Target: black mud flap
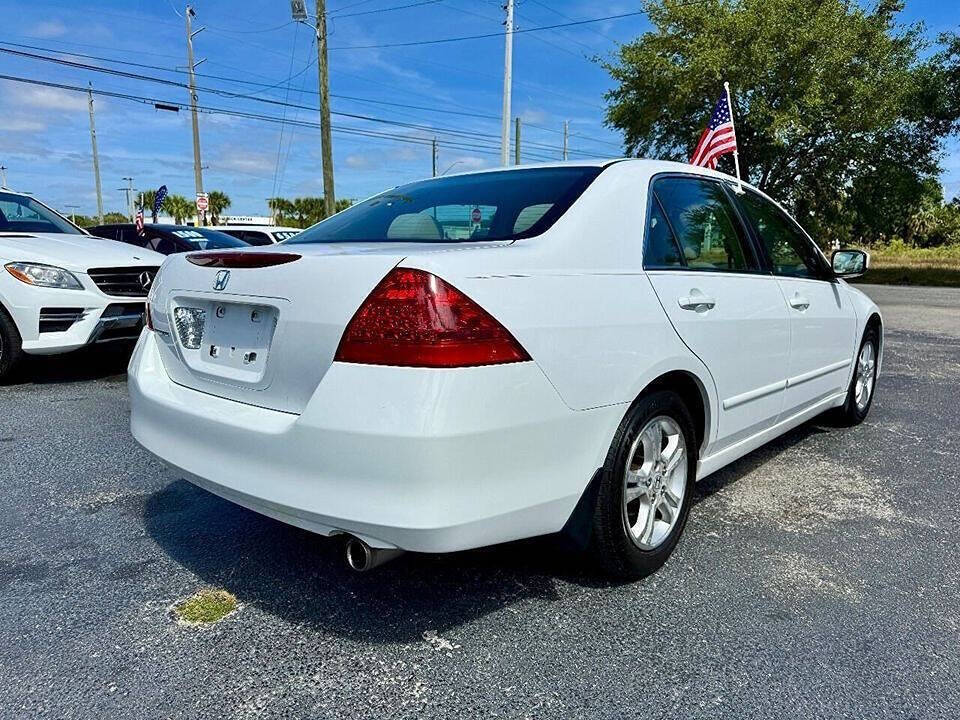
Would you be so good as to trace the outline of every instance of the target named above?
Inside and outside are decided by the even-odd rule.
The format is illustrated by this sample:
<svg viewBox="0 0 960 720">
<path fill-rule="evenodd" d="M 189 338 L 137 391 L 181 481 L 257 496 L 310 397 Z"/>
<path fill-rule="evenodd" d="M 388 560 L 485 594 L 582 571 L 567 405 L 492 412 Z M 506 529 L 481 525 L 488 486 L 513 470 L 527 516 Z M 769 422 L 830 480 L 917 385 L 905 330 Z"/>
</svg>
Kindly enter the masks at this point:
<svg viewBox="0 0 960 720">
<path fill-rule="evenodd" d="M 582 552 L 588 548 L 591 540 L 594 511 L 597 499 L 603 469 L 599 467 L 584 491 L 575 508 L 560 533 L 561 542 L 572 550 Z"/>
</svg>

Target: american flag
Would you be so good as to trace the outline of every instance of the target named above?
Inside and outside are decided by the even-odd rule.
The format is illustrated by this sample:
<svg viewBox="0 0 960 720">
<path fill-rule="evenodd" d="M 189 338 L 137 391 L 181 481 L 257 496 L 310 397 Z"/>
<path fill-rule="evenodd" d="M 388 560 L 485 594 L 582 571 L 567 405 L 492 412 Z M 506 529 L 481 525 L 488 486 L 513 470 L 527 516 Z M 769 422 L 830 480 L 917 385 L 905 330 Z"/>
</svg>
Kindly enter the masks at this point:
<svg viewBox="0 0 960 720">
<path fill-rule="evenodd" d="M 166 185 L 162 185 L 156 192 L 152 212 L 154 220 L 155 222 L 158 215 L 165 198 L 166 198 L 168 191 Z"/>
<path fill-rule="evenodd" d="M 138 234 L 143 235 L 144 233 L 144 213 L 142 205 L 138 209 L 135 218 L 135 226 Z"/>
<path fill-rule="evenodd" d="M 718 157 L 737 151 L 737 143 L 732 116 L 732 112 L 727 95 L 723 94 L 717 102 L 710 120 L 702 134 L 690 160 L 690 164 L 715 169 Z"/>
</svg>

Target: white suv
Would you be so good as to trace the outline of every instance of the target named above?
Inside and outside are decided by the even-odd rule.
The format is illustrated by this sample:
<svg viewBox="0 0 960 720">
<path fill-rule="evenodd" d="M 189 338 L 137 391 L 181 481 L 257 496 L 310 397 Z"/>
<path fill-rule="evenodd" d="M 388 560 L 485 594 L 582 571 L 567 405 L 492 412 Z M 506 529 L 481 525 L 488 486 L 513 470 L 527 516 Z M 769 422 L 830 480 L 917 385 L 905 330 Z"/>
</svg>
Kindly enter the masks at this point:
<svg viewBox="0 0 960 720">
<path fill-rule="evenodd" d="M 51 354 L 67 352 L 92 343 L 136 338 L 141 330 L 145 298 L 164 256 L 152 251 L 91 236 L 31 196 L 4 190 L 0 192 L 0 366 L 0 380 L 8 375 L 25 354 Z"/>
</svg>

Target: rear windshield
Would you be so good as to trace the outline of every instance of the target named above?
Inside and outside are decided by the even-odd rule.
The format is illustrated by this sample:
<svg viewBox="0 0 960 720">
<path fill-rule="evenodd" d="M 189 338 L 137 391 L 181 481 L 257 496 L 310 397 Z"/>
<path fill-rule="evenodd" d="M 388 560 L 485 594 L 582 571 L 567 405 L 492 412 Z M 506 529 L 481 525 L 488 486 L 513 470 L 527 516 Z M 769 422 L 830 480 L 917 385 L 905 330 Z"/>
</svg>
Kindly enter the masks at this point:
<svg viewBox="0 0 960 720">
<path fill-rule="evenodd" d="M 601 171 L 600 167 L 563 167 L 491 172 L 427 180 L 398 187 L 349 208 L 307 229 L 288 240 L 287 244 L 358 242 L 473 242 L 495 240 L 510 240 L 538 235 L 551 226 L 570 206 Z"/>
<path fill-rule="evenodd" d="M 248 247 L 248 243 L 222 232 L 202 227 L 196 228 L 173 230 L 172 234 L 187 242 L 194 247 L 200 250 L 206 250 Z"/>
</svg>

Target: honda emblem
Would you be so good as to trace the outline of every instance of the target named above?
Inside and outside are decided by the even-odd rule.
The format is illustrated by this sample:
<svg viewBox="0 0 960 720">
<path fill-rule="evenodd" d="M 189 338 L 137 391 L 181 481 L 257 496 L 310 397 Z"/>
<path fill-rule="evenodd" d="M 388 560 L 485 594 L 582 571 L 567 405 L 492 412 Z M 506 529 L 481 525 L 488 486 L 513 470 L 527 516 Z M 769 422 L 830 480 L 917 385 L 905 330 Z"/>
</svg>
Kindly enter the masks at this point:
<svg viewBox="0 0 960 720">
<path fill-rule="evenodd" d="M 217 273 L 213 288 L 217 291 L 221 291 L 226 288 L 230 277 L 230 270 L 221 270 Z"/>
</svg>

